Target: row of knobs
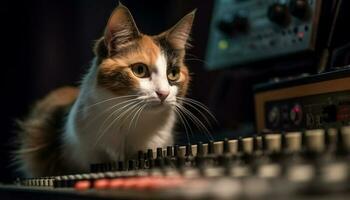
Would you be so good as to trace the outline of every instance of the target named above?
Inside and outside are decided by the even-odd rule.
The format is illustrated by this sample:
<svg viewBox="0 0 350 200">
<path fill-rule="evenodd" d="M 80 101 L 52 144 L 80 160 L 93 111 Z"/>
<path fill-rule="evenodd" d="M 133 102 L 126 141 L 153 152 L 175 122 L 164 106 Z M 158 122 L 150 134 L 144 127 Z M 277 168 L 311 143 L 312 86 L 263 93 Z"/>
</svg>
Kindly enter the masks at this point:
<svg viewBox="0 0 350 200">
<path fill-rule="evenodd" d="M 329 169 L 331 169 L 332 173 L 331 177 L 343 180 L 344 174 L 350 169 L 347 163 L 350 153 L 350 125 L 345 127 L 337 128 L 307 130 L 300 132 L 291 132 L 278 134 L 268 133 L 257 136 L 235 139 L 237 140 L 210 141 L 206 144 L 200 142 L 195 145 L 189 144 L 185 146 L 170 146 L 165 150 L 161 148 L 157 148 L 155 157 L 151 148 L 147 152 L 139 151 L 138 160 L 129 160 L 126 164 L 122 161 L 110 163 L 93 164 L 91 173 L 66 175 L 51 177 L 43 177 L 18 180 L 18 184 L 26 186 L 63 187 L 72 187 L 79 181 L 83 181 L 94 182 L 99 180 L 123 178 L 162 176 L 176 176 L 180 175 L 189 178 L 202 176 L 209 177 L 222 177 L 228 175 L 232 175 L 236 177 L 255 175 L 248 171 L 256 172 L 262 177 L 277 177 L 280 172 L 276 168 L 281 169 L 288 166 L 291 171 L 291 180 L 297 180 L 304 179 L 305 174 L 298 173 L 300 170 L 305 172 L 305 165 L 316 167 L 316 173 L 321 172 L 328 176 Z M 336 164 L 335 168 L 327 168 L 328 164 Z M 339 168 L 339 161 L 344 159 L 345 162 L 341 161 L 341 168 Z M 310 172 L 307 168 L 305 173 L 310 174 Z M 328 169 L 323 170 L 324 166 Z"/>
<path fill-rule="evenodd" d="M 284 26 L 288 25 L 290 23 L 291 15 L 298 18 L 302 20 L 304 20 L 308 19 L 310 10 L 309 4 L 308 4 L 307 0 L 291 0 L 288 7 L 286 4 L 276 3 L 275 3 L 268 8 L 268 18 L 275 23 L 279 25 Z"/>
<path fill-rule="evenodd" d="M 267 13 L 268 17 L 272 22 L 281 26 L 287 26 L 291 20 L 291 15 L 301 20 L 307 20 L 310 15 L 310 6 L 307 0 L 291 0 L 289 4 L 279 3 L 275 3 L 269 6 Z M 222 32 L 228 35 L 235 35 L 241 33 L 243 34 L 249 32 L 249 20 L 246 12 L 238 12 L 230 19 L 224 19 L 219 22 L 218 27 Z"/>
<path fill-rule="evenodd" d="M 222 141 L 209 141 L 206 145 L 201 142 L 195 145 L 191 144 L 184 146 L 168 146 L 165 150 L 161 148 L 157 148 L 155 155 L 152 149 L 148 149 L 147 152 L 139 151 L 138 160 L 130 160 L 125 163 L 122 161 L 109 163 L 93 164 L 91 167 L 91 172 L 96 172 L 136 170 L 170 167 L 196 166 L 200 168 L 204 166 L 209 166 L 215 163 L 219 165 L 224 165 L 232 160 L 238 160 L 246 162 L 250 162 L 260 158 L 268 158 L 275 159 L 287 158 L 288 155 L 299 155 L 308 159 L 308 160 L 324 156 L 327 152 L 332 154 L 334 153 L 338 156 L 345 155 L 349 155 L 350 151 L 350 126 L 337 129 L 333 128 L 324 130 L 320 129 L 308 130 L 300 132 L 291 132 L 279 134 L 269 133 L 262 134 L 261 136 L 256 136 L 231 140 L 226 139 Z"/>
</svg>

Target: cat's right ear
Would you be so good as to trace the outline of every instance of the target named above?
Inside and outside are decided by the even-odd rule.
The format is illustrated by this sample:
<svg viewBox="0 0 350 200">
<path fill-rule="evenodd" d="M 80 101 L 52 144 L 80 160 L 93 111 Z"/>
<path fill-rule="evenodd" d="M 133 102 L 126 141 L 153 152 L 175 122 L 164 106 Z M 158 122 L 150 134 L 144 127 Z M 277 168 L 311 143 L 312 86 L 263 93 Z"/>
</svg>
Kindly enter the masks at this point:
<svg viewBox="0 0 350 200">
<path fill-rule="evenodd" d="M 122 48 L 126 46 L 131 42 L 136 39 L 140 37 L 140 33 L 129 10 L 123 4 L 119 3 L 118 7 L 113 11 L 109 19 L 105 30 L 104 37 L 104 44 L 109 56 L 114 54 L 118 52 Z"/>
</svg>

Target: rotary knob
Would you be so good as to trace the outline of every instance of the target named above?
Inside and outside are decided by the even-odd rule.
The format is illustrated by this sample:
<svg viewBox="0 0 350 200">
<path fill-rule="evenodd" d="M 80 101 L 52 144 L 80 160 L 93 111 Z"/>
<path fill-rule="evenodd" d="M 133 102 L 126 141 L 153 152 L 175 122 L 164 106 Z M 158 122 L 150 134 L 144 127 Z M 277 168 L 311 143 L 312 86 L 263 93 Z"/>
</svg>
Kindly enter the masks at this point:
<svg viewBox="0 0 350 200">
<path fill-rule="evenodd" d="M 309 4 L 307 0 L 291 0 L 289 4 L 290 11 L 292 15 L 302 20 L 305 20 L 309 18 L 310 12 L 310 8 Z"/>
<path fill-rule="evenodd" d="M 227 35 L 231 36 L 235 36 L 238 34 L 244 34 L 248 32 L 249 30 L 249 20 L 245 12 L 238 12 L 231 18 L 227 19 L 223 19 L 219 22 L 218 27 L 221 31 Z"/>
<path fill-rule="evenodd" d="M 274 127 L 278 126 L 278 125 L 280 121 L 280 110 L 279 108 L 275 106 L 276 107 L 274 107 L 269 111 L 268 116 L 268 120 L 269 124 L 270 124 Z"/>
<path fill-rule="evenodd" d="M 303 117 L 303 112 L 302 108 L 300 104 L 295 104 L 290 111 L 290 118 L 291 122 L 295 125 L 300 125 L 302 121 Z"/>
<path fill-rule="evenodd" d="M 218 29 L 222 32 L 227 35 L 232 35 L 233 30 L 232 29 L 232 22 L 229 20 L 224 19 L 222 20 L 218 23 Z"/>
<path fill-rule="evenodd" d="M 246 12 L 242 11 L 236 14 L 233 19 L 233 27 L 236 32 L 241 33 L 247 33 L 249 30 L 249 20 Z"/>
<path fill-rule="evenodd" d="M 273 22 L 281 26 L 287 26 L 290 22 L 290 14 L 288 8 L 286 4 L 276 3 L 275 3 L 268 7 L 268 18 Z"/>
</svg>

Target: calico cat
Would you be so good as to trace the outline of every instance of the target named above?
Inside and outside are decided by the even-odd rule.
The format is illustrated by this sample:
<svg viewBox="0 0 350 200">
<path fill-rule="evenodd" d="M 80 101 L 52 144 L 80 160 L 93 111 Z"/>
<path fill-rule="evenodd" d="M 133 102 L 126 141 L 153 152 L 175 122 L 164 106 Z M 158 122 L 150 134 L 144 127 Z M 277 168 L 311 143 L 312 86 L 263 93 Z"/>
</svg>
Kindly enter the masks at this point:
<svg viewBox="0 0 350 200">
<path fill-rule="evenodd" d="M 176 110 L 182 107 L 181 99 L 186 95 L 190 79 L 189 72 L 184 62 L 185 53 L 194 17 L 195 11 L 188 14 L 169 30 L 154 36 L 145 35 L 139 31 L 128 9 L 120 3 L 110 16 L 103 36 L 96 43 L 94 49 L 95 57 L 89 71 L 84 77 L 79 88 L 70 87 L 62 88 L 52 92 L 36 104 L 28 117 L 24 120 L 19 122 L 20 128 L 19 147 L 16 153 L 16 158 L 20 166 L 20 170 L 28 177 L 47 176 L 85 172 L 89 171 L 89 164 L 115 160 L 122 160 L 135 157 L 138 150 L 151 148 L 162 147 L 173 144 L 173 129 L 176 122 Z"/>
</svg>

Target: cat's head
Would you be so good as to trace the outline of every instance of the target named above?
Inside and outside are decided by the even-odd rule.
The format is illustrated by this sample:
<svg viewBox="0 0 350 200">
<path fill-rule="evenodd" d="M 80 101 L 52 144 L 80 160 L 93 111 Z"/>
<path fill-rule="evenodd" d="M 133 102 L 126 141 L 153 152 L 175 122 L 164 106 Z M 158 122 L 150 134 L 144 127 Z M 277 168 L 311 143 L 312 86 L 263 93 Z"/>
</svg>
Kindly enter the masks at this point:
<svg viewBox="0 0 350 200">
<path fill-rule="evenodd" d="M 176 101 L 176 97 L 182 97 L 186 95 L 190 78 L 188 70 L 184 63 L 185 51 L 187 46 L 195 12 L 189 13 L 174 26 L 168 30 L 157 35 L 151 36 L 141 33 L 138 29 L 129 10 L 121 4 L 113 11 L 107 24 L 104 35 L 96 44 L 95 49 L 95 53 L 99 64 L 98 69 L 97 82 L 98 86 L 106 89 L 118 96 L 129 95 L 137 95 L 141 99 L 146 99 L 156 104 L 166 105 Z"/>
</svg>

